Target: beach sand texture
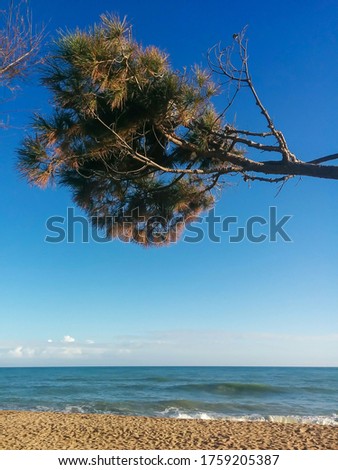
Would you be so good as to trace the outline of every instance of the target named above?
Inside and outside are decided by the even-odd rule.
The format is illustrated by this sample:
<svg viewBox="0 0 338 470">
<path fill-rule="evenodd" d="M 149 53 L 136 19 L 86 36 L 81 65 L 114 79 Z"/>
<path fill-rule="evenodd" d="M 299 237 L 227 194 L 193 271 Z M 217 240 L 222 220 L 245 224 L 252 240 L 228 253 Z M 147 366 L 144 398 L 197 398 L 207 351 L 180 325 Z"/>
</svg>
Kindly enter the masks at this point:
<svg viewBox="0 0 338 470">
<path fill-rule="evenodd" d="M 333 426 L 294 424 L 285 424 L 269 422 L 239 422 L 220 420 L 190 420 L 163 418 L 129 417 L 123 416 L 90 414 L 73 414 L 34 412 L 0 411 L 0 449 L 15 450 L 23 449 L 30 450 L 73 450 L 77 449 L 90 450 L 152 450 L 163 449 L 189 450 L 266 449 L 338 449 L 338 427 Z"/>
</svg>

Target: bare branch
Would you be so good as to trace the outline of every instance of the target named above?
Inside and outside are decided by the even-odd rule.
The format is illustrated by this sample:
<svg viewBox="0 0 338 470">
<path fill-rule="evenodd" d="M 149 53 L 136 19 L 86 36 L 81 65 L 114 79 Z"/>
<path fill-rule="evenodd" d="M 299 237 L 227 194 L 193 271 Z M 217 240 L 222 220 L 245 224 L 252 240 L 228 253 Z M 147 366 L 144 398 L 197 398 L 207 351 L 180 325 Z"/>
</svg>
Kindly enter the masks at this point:
<svg viewBox="0 0 338 470">
<path fill-rule="evenodd" d="M 331 161 L 337 159 L 338 159 L 338 153 L 337 153 L 335 154 L 334 154 L 326 156 L 307 162 L 308 163 L 314 164 L 318 164 L 323 163 L 327 161 Z"/>
<path fill-rule="evenodd" d="M 12 90 L 14 80 L 25 78 L 28 68 L 37 62 L 37 54 L 44 36 L 44 28 L 40 31 L 34 31 L 31 13 L 29 9 L 27 0 L 21 0 L 16 4 L 14 0 L 11 0 L 7 9 L 0 12 L 0 77 L 2 85 Z"/>
<path fill-rule="evenodd" d="M 231 125 L 226 125 L 225 127 L 225 131 L 230 134 L 232 133 L 236 134 L 243 135 L 255 136 L 264 138 L 273 136 L 273 133 L 271 132 L 256 132 L 244 130 L 237 129 L 230 126 Z"/>
<path fill-rule="evenodd" d="M 256 142 L 252 140 L 241 137 L 235 134 L 234 136 L 232 132 L 230 135 L 226 133 L 227 134 L 219 134 L 215 133 L 213 134 L 219 136 L 217 137 L 222 137 L 235 143 L 241 143 L 249 147 L 255 148 L 262 151 L 276 152 L 280 152 L 280 147 L 278 146 L 267 145 Z"/>
<path fill-rule="evenodd" d="M 216 58 L 216 62 L 208 61 L 212 69 L 215 73 L 222 74 L 229 79 L 230 83 L 236 83 L 236 95 L 241 86 L 247 86 L 254 98 L 255 102 L 266 121 L 267 125 L 271 132 L 266 133 L 238 132 L 236 133 L 262 137 L 271 136 L 275 136 L 279 147 L 261 148 L 261 150 L 276 151 L 281 154 L 283 161 L 289 161 L 293 162 L 297 161 L 296 157 L 289 149 L 285 138 L 282 132 L 276 129 L 273 121 L 267 109 L 263 104 L 253 84 L 249 70 L 248 59 L 248 42 L 245 38 L 246 27 L 240 33 L 232 35 L 234 40 L 233 45 L 223 49 L 219 48 L 217 53 L 215 48 L 213 48 Z M 232 61 L 232 57 L 236 48 L 240 62 L 240 66 L 235 66 Z M 260 146 L 248 141 L 243 144 L 260 149 Z"/>
<path fill-rule="evenodd" d="M 273 183 L 285 182 L 289 179 L 293 177 L 291 176 L 284 176 L 277 178 L 270 178 L 255 176 L 249 175 L 245 173 L 243 176 L 243 180 L 246 181 L 250 180 L 251 181 L 257 181 Z"/>
</svg>

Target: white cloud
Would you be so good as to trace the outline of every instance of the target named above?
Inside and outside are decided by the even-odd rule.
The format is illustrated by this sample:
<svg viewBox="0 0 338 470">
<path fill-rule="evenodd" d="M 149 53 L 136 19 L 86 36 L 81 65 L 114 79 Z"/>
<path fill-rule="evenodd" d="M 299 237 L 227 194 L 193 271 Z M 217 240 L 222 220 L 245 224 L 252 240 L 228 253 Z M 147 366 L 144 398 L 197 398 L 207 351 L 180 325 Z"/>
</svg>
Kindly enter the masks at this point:
<svg viewBox="0 0 338 470">
<path fill-rule="evenodd" d="M 19 346 L 14 349 L 9 351 L 8 354 L 13 357 L 17 357 L 18 358 L 23 356 L 23 347 L 21 346 Z"/>
<path fill-rule="evenodd" d="M 17 347 L 13 349 L 8 351 L 8 354 L 10 357 L 19 358 L 29 357 L 30 358 L 35 356 L 35 349 L 27 347 L 28 348 L 24 348 L 23 346 L 17 346 Z"/>
<path fill-rule="evenodd" d="M 132 353 L 132 350 L 130 349 L 124 348 L 120 348 L 122 349 L 118 349 L 117 352 L 118 355 L 128 355 Z"/>
<path fill-rule="evenodd" d="M 83 353 L 82 349 L 77 347 L 70 347 L 68 348 L 62 348 L 61 355 L 72 358 L 71 357 L 82 355 Z"/>
<path fill-rule="evenodd" d="M 68 335 L 65 335 L 62 341 L 64 343 L 71 343 L 75 342 L 75 338 L 72 337 Z"/>
<path fill-rule="evenodd" d="M 203 330 L 174 330 L 170 331 L 156 331 L 139 335 L 120 335 L 112 336 L 109 342 L 101 343 L 90 339 L 79 341 L 68 335 L 64 336 L 62 341 L 45 340 L 41 342 L 21 343 L 0 342 L 0 365 L 15 365 L 19 363 L 37 365 L 69 365 L 148 365 L 301 365 L 326 365 L 337 366 L 338 362 L 337 344 L 338 336 L 335 332 L 319 335 L 307 335 L 266 332 L 240 332 Z"/>
</svg>

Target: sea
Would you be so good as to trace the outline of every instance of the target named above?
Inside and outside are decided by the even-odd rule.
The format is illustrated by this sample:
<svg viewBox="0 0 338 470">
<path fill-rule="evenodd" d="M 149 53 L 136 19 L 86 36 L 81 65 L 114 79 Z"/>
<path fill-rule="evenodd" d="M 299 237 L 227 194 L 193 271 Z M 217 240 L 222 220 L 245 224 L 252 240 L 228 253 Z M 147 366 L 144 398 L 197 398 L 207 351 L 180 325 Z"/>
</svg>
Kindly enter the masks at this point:
<svg viewBox="0 0 338 470">
<path fill-rule="evenodd" d="M 311 423 L 327 425 L 338 425 L 338 368 L 264 367 L 44 367 L 36 368 L 0 368 L 0 410 L 13 410 L 50 411 L 69 413 L 93 413 L 190 419 L 222 419 L 248 421 L 269 421 L 291 423 Z"/>
</svg>

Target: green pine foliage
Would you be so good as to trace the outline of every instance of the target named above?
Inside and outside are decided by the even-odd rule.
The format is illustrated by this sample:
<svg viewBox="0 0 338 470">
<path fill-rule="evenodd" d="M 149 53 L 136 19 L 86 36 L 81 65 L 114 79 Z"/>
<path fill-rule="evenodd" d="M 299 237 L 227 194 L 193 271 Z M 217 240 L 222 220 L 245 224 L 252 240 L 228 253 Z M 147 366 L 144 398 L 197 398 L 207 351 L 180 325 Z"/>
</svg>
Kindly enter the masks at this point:
<svg viewBox="0 0 338 470">
<path fill-rule="evenodd" d="M 131 29 L 126 21 L 104 14 L 100 23 L 88 31 L 65 32 L 60 35 L 46 64 L 42 81 L 52 94 L 53 111 L 50 117 L 35 115 L 32 134 L 26 138 L 19 152 L 19 169 L 31 184 L 45 187 L 51 183 L 67 186 L 71 190 L 74 200 L 109 237 L 119 237 L 145 245 L 161 245 L 176 240 L 186 223 L 214 204 L 210 175 L 200 172 L 216 162 L 202 155 L 204 151 L 212 150 L 215 143 L 210 137 L 211 131 L 216 132 L 222 125 L 210 101 L 218 89 L 205 71 L 195 68 L 191 73 L 172 71 L 167 55 L 155 47 L 144 48 L 133 39 Z M 180 144 L 180 137 L 194 146 L 195 151 Z M 178 169 L 187 170 L 179 174 Z"/>
</svg>

